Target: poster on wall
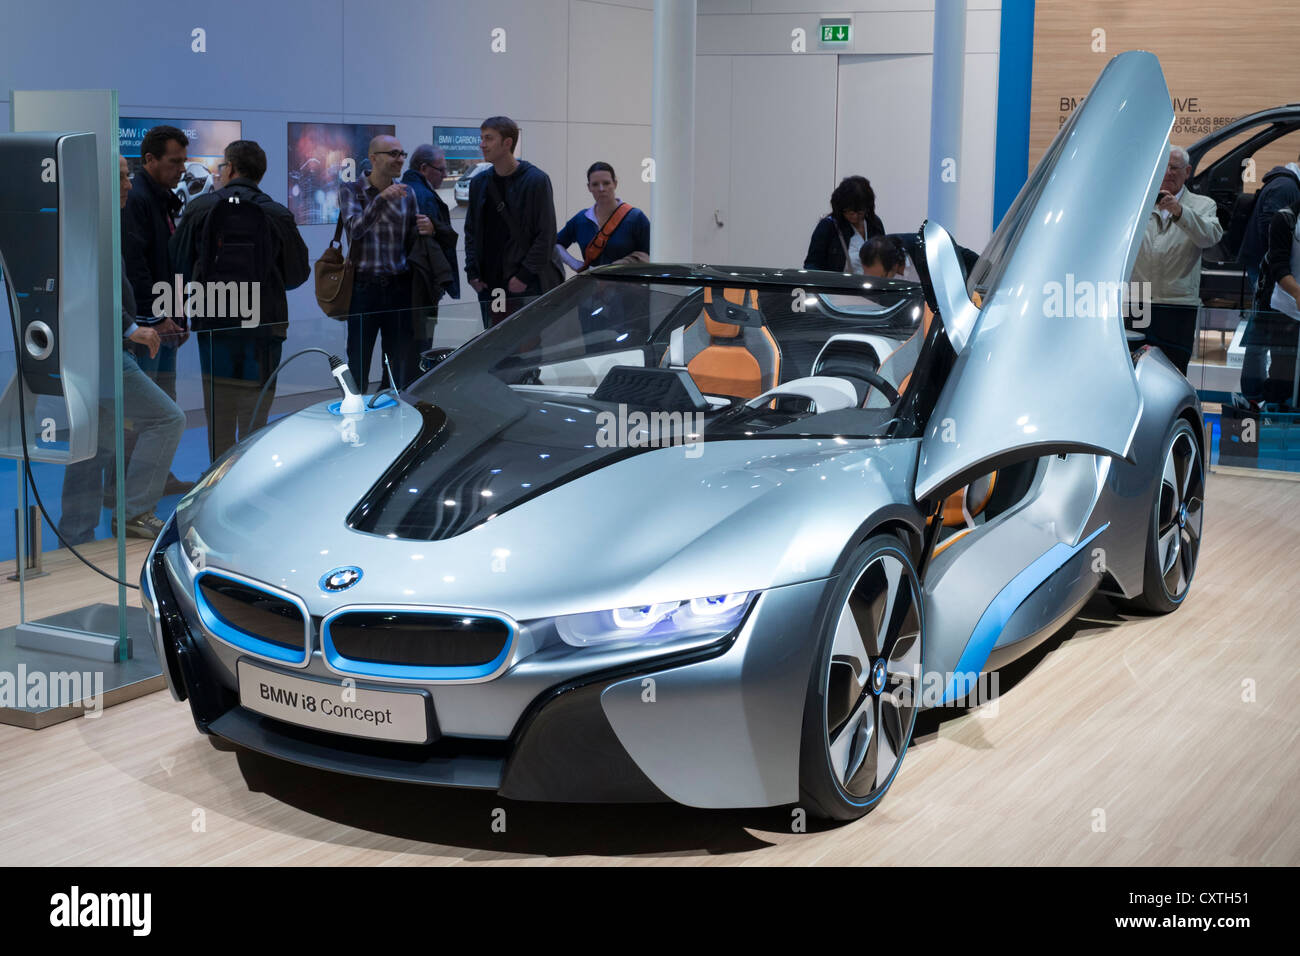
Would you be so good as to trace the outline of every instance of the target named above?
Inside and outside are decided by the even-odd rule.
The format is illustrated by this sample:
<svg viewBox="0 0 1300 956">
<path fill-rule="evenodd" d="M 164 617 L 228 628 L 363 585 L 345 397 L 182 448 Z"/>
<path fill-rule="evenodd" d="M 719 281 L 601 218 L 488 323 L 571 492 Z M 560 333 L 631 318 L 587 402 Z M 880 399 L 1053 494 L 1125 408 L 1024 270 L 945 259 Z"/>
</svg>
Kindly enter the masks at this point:
<svg viewBox="0 0 1300 956">
<path fill-rule="evenodd" d="M 1233 30 L 1226 29 L 1223 5 L 1207 0 L 1191 0 L 1179 5 L 1176 23 L 1171 25 L 1165 0 L 1081 0 L 1067 4 L 1035 5 L 1029 164 L 1032 170 L 1059 129 L 1081 103 L 1104 66 L 1119 52 L 1134 49 L 1150 50 L 1158 56 L 1169 88 L 1175 119 L 1170 141 L 1184 148 L 1242 116 L 1296 100 L 1295 71 L 1276 67 L 1294 61 L 1294 35 L 1275 26 L 1294 21 L 1294 6 L 1289 0 L 1259 0 L 1251 5 L 1249 19 L 1232 19 Z M 1274 165 L 1295 160 L 1300 148 L 1300 133 L 1292 133 L 1257 151 L 1253 169 L 1243 173 L 1243 190 L 1255 191 L 1263 174 Z"/>
<path fill-rule="evenodd" d="M 299 225 L 335 223 L 339 212 L 338 188 L 341 182 L 354 181 L 369 172 L 368 147 L 371 139 L 379 135 L 395 135 L 395 125 L 385 124 L 288 123 L 288 207 Z"/>
<path fill-rule="evenodd" d="M 480 131 L 478 127 L 450 127 L 434 126 L 432 130 L 432 144 L 443 150 L 446 160 L 448 181 L 456 179 L 472 170 L 483 158 L 479 147 Z"/>
<path fill-rule="evenodd" d="M 184 203 L 215 189 L 218 165 L 222 160 L 226 145 L 242 137 L 242 121 L 202 120 L 150 117 L 125 117 L 119 117 L 119 154 L 125 158 L 132 175 L 144 164 L 140 153 L 141 142 L 149 130 L 158 125 L 171 125 L 181 130 L 188 139 L 186 168 L 175 191 Z M 185 213 L 183 204 L 178 219 Z"/>
<path fill-rule="evenodd" d="M 448 170 L 447 181 L 451 182 L 464 175 L 470 174 L 479 163 L 483 162 L 482 152 L 479 147 L 480 137 L 480 127 L 453 127 L 433 126 L 431 143 L 443 150 Z M 514 155 L 518 158 L 524 158 L 521 148 L 522 140 L 522 128 L 515 146 Z"/>
</svg>

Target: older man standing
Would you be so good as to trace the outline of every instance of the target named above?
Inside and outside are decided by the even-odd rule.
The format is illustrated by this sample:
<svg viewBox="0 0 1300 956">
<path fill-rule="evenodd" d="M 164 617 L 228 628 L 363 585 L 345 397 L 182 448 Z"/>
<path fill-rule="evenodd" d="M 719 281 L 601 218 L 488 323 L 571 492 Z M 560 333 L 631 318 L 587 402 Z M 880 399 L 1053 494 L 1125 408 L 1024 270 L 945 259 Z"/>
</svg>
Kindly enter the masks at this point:
<svg viewBox="0 0 1300 956">
<path fill-rule="evenodd" d="M 1187 191 L 1184 184 L 1191 173 L 1188 154 L 1180 147 L 1172 146 L 1155 208 L 1151 211 L 1132 275 L 1134 281 L 1150 283 L 1151 297 L 1150 325 L 1145 331 L 1147 343 L 1159 347 L 1185 375 L 1192 353 L 1198 310 L 1202 251 L 1220 241 L 1223 230 L 1218 220 L 1215 200 Z"/>
<path fill-rule="evenodd" d="M 355 182 L 344 184 L 340 189 L 340 214 L 350 242 L 349 253 L 355 272 L 350 315 L 348 319 L 347 350 L 349 368 L 361 391 L 366 391 L 370 364 L 377 337 L 382 336 L 382 349 L 396 376 L 406 364 L 406 353 L 415 346 L 411 320 L 411 273 L 407 257 L 418 233 L 429 235 L 433 232 L 432 222 L 418 211 L 416 199 L 410 188 L 397 181 L 407 155 L 396 137 L 384 135 L 375 137 L 369 145 L 370 173 Z"/>
<path fill-rule="evenodd" d="M 411 154 L 409 167 L 400 181 L 409 187 L 415 196 L 419 212 L 433 223 L 432 243 L 427 243 L 411 256 L 414 280 L 413 303 L 413 320 L 414 346 L 407 354 L 407 367 L 398 375 L 403 385 L 419 376 L 419 354 L 432 347 L 438 312 L 438 301 L 445 294 L 460 298 L 459 274 L 457 259 L 458 234 L 452 227 L 449 207 L 437 193 L 447 174 L 445 152 L 432 144 L 421 144 Z"/>
</svg>

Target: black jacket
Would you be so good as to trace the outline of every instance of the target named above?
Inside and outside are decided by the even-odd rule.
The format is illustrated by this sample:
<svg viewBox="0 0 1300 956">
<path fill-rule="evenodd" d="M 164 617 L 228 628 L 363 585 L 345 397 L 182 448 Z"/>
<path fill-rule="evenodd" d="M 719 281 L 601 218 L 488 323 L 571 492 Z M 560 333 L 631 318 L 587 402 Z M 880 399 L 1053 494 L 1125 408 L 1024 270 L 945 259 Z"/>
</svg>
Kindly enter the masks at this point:
<svg viewBox="0 0 1300 956">
<path fill-rule="evenodd" d="M 288 309 L 286 291 L 302 285 L 311 275 L 308 249 L 289 210 L 269 197 L 252 180 L 240 177 L 216 192 L 201 196 L 190 203 L 175 234 L 171 238 L 169 245 L 171 260 L 176 271 L 186 283 L 192 279 L 196 256 L 205 221 L 218 202 L 233 194 L 243 201 L 256 203 L 268 217 L 274 244 L 274 262 L 260 291 L 259 322 L 261 327 L 270 329 L 274 337 L 283 338 L 287 335 Z"/>
<path fill-rule="evenodd" d="M 1238 253 L 1238 261 L 1245 268 L 1253 271 L 1259 269 L 1264 254 L 1268 251 L 1270 226 L 1275 213 L 1300 199 L 1300 179 L 1288 166 L 1276 166 L 1264 176 Z"/>
<path fill-rule="evenodd" d="M 454 277 L 454 268 L 448 264 L 444 251 L 436 241 L 436 236 L 417 235 L 412 248 L 408 253 L 407 260 L 412 272 L 412 310 L 426 311 L 436 316 L 438 302 Z"/>
<path fill-rule="evenodd" d="M 122 265 L 121 279 L 122 311 L 121 315 L 122 333 L 124 338 L 131 325 L 137 324 L 135 315 L 136 305 L 131 286 L 128 280 L 124 259 Z"/>
<path fill-rule="evenodd" d="M 555 250 L 557 229 L 551 180 L 543 171 L 522 159 L 515 172 L 508 177 L 505 195 L 501 197 L 519 225 L 523 236 L 516 237 L 511 230 L 504 252 L 504 274 L 527 283 L 537 279 L 543 292 L 558 286 L 563 280 L 563 270 Z M 494 169 L 486 169 L 471 180 L 465 227 L 465 270 L 468 280 L 479 279 L 479 264 L 483 257 L 478 238 L 483 235 L 483 217 L 488 199 L 486 187 L 494 174 Z"/>
<path fill-rule="evenodd" d="M 838 272 L 852 271 L 846 268 L 846 250 L 853 234 L 853 226 L 841 217 L 828 214 L 818 222 L 813 232 L 803 266 L 804 269 Z M 885 234 L 883 222 L 873 213 L 868 216 L 866 223 L 866 235 L 868 239 Z"/>
<path fill-rule="evenodd" d="M 1300 215 L 1300 199 L 1278 210 L 1270 219 L 1268 249 L 1261 263 L 1260 276 L 1257 285 L 1255 306 L 1259 310 L 1271 310 L 1271 298 L 1277 282 L 1292 271 L 1291 265 L 1297 219 Z"/>
<path fill-rule="evenodd" d="M 409 186 L 415 194 L 419 211 L 434 223 L 433 238 L 442 252 L 451 272 L 451 280 L 442 286 L 452 298 L 460 298 L 461 293 L 457 263 L 457 248 L 459 236 L 452 227 L 449 208 L 439 195 L 431 188 L 423 175 L 414 170 L 408 169 L 401 178 L 401 182 Z"/>
<path fill-rule="evenodd" d="M 140 324 L 154 324 L 161 320 L 152 314 L 152 304 L 155 298 L 153 287 L 158 282 L 173 283 L 173 272 L 169 259 L 168 248 L 171 232 L 169 221 L 181 208 L 181 198 L 153 180 L 144 169 L 138 169 L 132 179 L 132 186 L 121 214 L 121 249 Z M 179 326 L 185 324 L 184 317 L 173 317 Z"/>
</svg>

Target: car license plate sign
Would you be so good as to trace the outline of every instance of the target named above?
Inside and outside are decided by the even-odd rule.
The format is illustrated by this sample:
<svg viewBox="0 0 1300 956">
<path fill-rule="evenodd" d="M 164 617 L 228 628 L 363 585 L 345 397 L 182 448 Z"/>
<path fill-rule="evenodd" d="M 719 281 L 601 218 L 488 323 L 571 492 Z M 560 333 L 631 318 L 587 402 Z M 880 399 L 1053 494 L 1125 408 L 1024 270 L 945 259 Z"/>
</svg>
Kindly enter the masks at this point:
<svg viewBox="0 0 1300 956">
<path fill-rule="evenodd" d="M 275 719 L 315 729 L 369 739 L 425 744 L 429 738 L 427 695 L 418 691 L 392 691 L 350 686 L 339 682 L 303 678 L 274 671 L 240 660 L 237 664 L 240 699 L 245 708 Z"/>
</svg>

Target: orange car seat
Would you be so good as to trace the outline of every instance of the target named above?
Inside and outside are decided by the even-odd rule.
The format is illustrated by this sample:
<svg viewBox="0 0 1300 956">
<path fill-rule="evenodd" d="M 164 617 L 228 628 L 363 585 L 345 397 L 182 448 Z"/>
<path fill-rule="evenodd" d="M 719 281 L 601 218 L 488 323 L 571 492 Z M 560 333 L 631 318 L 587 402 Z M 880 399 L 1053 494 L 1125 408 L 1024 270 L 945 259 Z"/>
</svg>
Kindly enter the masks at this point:
<svg viewBox="0 0 1300 956">
<path fill-rule="evenodd" d="M 779 384 L 781 356 L 779 347 L 765 324 L 736 324 L 718 321 L 709 312 L 709 306 L 713 305 L 715 290 L 707 286 L 704 291 L 705 308 L 693 323 L 672 331 L 668 350 L 661 365 L 685 367 L 703 393 L 751 399 Z M 738 288 L 719 288 L 723 301 L 747 310 L 751 317 L 758 313 L 757 290 Z"/>
</svg>

